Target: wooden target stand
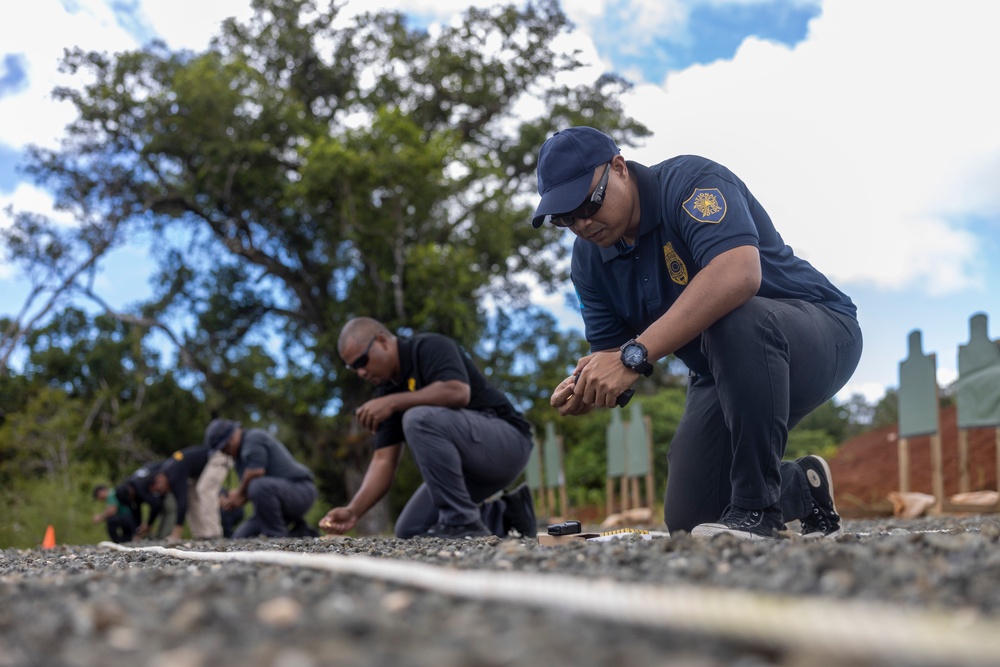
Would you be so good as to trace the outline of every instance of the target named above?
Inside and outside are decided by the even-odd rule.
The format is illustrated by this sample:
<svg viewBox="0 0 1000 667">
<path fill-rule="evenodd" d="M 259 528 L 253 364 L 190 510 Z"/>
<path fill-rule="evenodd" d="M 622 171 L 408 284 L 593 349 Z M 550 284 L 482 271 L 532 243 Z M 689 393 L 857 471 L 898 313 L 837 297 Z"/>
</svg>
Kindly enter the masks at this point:
<svg viewBox="0 0 1000 667">
<path fill-rule="evenodd" d="M 642 414 L 640 406 L 635 402 L 630 409 L 629 422 L 622 421 L 619 411 L 613 409 L 607 431 L 606 517 L 615 513 L 646 507 L 652 510 L 655 506 L 655 486 L 652 451 L 653 447 L 651 416 Z M 618 488 L 617 499 L 615 488 L 616 484 Z"/>
<path fill-rule="evenodd" d="M 932 495 L 936 498 L 932 513 L 975 513 L 1000 512 L 1000 492 L 993 504 L 968 504 L 952 501 L 945 497 L 942 443 L 939 422 L 939 392 L 936 380 L 936 355 L 922 353 L 920 330 L 915 330 L 909 334 L 909 356 L 900 365 L 898 461 L 899 465 L 899 488 L 902 493 L 910 492 L 910 461 L 909 437 L 928 436 L 930 441 Z M 969 493 L 971 486 L 969 471 L 969 433 L 972 428 L 994 427 L 997 485 L 1000 489 L 1000 348 L 988 338 L 986 316 L 980 313 L 970 319 L 970 343 L 959 347 L 959 375 L 957 399 L 959 494 Z"/>
<path fill-rule="evenodd" d="M 957 387 L 957 407 L 959 490 L 960 494 L 970 493 L 971 483 L 969 473 L 969 437 L 972 429 L 993 427 L 997 487 L 1000 491 L 1000 347 L 989 338 L 987 317 L 985 313 L 977 313 L 969 319 L 969 342 L 959 347 L 958 356 L 959 381 Z M 945 506 L 946 511 L 1000 512 L 1000 492 L 994 505 L 965 505 L 947 502 Z"/>
</svg>

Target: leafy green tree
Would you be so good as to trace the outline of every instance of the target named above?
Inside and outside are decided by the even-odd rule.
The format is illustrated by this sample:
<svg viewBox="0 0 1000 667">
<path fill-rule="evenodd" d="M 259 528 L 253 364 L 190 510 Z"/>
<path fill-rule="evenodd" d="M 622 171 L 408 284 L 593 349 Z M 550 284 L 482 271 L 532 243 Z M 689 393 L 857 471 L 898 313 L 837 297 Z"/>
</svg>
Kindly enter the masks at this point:
<svg viewBox="0 0 1000 667">
<path fill-rule="evenodd" d="M 843 406 L 831 399 L 807 415 L 792 429 L 791 434 L 798 430 L 805 431 L 814 431 L 826 433 L 835 444 L 844 440 L 848 434 L 850 412 Z"/>
<path fill-rule="evenodd" d="M 875 405 L 868 402 L 864 395 L 856 393 L 851 395 L 847 401 L 840 405 L 842 411 L 846 411 L 849 428 L 849 432 L 844 436 L 851 437 L 870 428 L 874 417 Z"/>
<path fill-rule="evenodd" d="M 170 52 L 161 44 L 112 56 L 75 50 L 63 62 L 82 85 L 56 90 L 55 98 L 71 103 L 78 113 L 60 150 L 33 149 L 31 172 L 55 189 L 59 199 L 100 202 L 101 228 L 131 235 L 153 233 L 159 270 L 155 297 L 134 312 L 115 314 L 121 319 L 160 329 L 177 345 L 182 373 L 199 386 L 208 412 L 233 411 L 296 431 L 299 445 L 313 447 L 309 455 L 343 462 L 363 460 L 368 442 L 352 437 L 348 420 L 330 419 L 331 413 L 349 414 L 368 394 L 353 376 L 342 372 L 334 345 L 340 326 L 355 314 L 377 317 L 394 329 L 433 330 L 455 337 L 486 362 L 484 370 L 519 401 L 542 393 L 514 378 L 533 375 L 550 357 L 536 357 L 529 341 L 513 346 L 480 343 L 514 333 L 497 322 L 538 319 L 528 309 L 528 284 L 550 289 L 565 279 L 564 236 L 556 229 L 534 230 L 529 226 L 536 152 L 551 131 L 574 123 L 600 126 L 626 147 L 649 133 L 624 113 L 620 99 L 630 84 L 613 74 L 573 88 L 562 83 L 565 74 L 580 67 L 574 56 L 555 53 L 550 46 L 569 24 L 555 0 L 468 10 L 461 21 L 432 32 L 410 28 L 403 14 L 386 12 L 339 22 L 337 4 L 321 6 L 309 0 L 253 0 L 254 16 L 246 24 L 229 20 L 206 52 Z M 295 392 L 288 400 L 239 405 L 278 387 Z M 541 100 L 543 111 L 526 119 L 519 111 L 526 99 Z M 279 349 L 260 347 L 276 337 Z M 253 380 L 235 379 L 249 370 Z"/>
<path fill-rule="evenodd" d="M 173 450 L 201 439 L 203 405 L 191 392 L 179 386 L 171 372 L 162 370 L 157 355 L 147 348 L 148 331 L 105 315 L 94 316 L 70 307 L 58 313 L 47 325 L 33 330 L 25 337 L 26 355 L 23 374 L 5 376 L 0 383 L 0 398 L 4 411 L 0 426 L 0 500 L 6 511 L 0 526 L 0 546 L 36 546 L 47 524 L 54 524 L 63 540 L 84 539 L 91 541 L 103 532 L 88 525 L 93 503 L 89 493 L 96 482 L 114 485 L 140 465 L 166 457 Z"/>
<path fill-rule="evenodd" d="M 16 413 L 24 409 L 29 393 L 29 380 L 20 374 L 14 374 L 9 370 L 0 373 L 0 427 L 2 427 L 9 415 Z M 5 323 L 0 319 L 0 328 Z"/>
<path fill-rule="evenodd" d="M 6 374 L 12 357 L 36 328 L 46 323 L 55 311 L 81 292 L 93 279 L 100 262 L 108 252 L 124 241 L 116 221 L 104 221 L 98 206 L 91 200 L 77 198 L 55 174 L 47 182 L 59 192 L 62 209 L 71 213 L 77 225 L 58 224 L 44 216 L 29 212 L 13 212 L 13 225 L 0 230 L 0 246 L 7 264 L 17 267 L 30 288 L 19 312 L 0 321 L 0 375 Z"/>
<path fill-rule="evenodd" d="M 872 424 L 872 428 L 882 428 L 887 426 L 898 425 L 899 421 L 899 396 L 897 388 L 890 388 L 875 406 L 873 413 Z"/>
<path fill-rule="evenodd" d="M 91 316 L 76 308 L 67 308 L 47 325 L 32 332 L 26 339 L 27 354 L 24 373 L 35 385 L 62 391 L 71 399 L 78 399 L 90 405 L 86 435 L 81 439 L 82 454 L 92 461 L 101 462 L 113 474 L 121 474 L 140 463 L 168 454 L 201 435 L 195 415 L 202 411 L 198 401 L 174 382 L 171 374 L 162 370 L 157 356 L 146 343 L 147 330 L 126 324 L 108 315 Z M 151 400 L 155 401 L 155 409 L 148 409 Z"/>
<path fill-rule="evenodd" d="M 877 422 L 880 407 L 869 404 L 862 394 L 854 394 L 847 401 L 839 402 L 833 399 L 822 405 L 808 415 L 790 431 L 785 454 L 786 459 L 793 459 L 810 454 L 816 454 L 826 457 L 834 456 L 840 444 L 867 430 L 878 427 Z"/>
<path fill-rule="evenodd" d="M 548 45 L 568 24 L 555 2 L 468 11 L 464 22 L 435 34 L 408 29 L 402 14 L 364 16 L 348 27 L 334 27 L 337 8 L 322 11 L 306 0 L 256 0 L 256 16 L 246 26 L 229 21 L 209 52 L 172 54 L 157 45 L 113 58 L 79 51 L 67 55 L 66 67 L 93 80 L 81 90 L 59 90 L 56 95 L 75 104 L 80 116 L 69 128 L 73 150 L 35 153 L 38 175 L 71 174 L 84 186 L 118 187 L 122 202 L 142 202 L 141 216 L 127 208 L 131 222 L 150 221 L 154 230 L 187 230 L 184 252 L 170 251 L 171 292 L 193 303 L 199 336 L 239 325 L 234 340 L 268 317 L 328 371 L 339 324 L 354 313 L 372 314 L 391 325 L 436 330 L 472 345 L 485 327 L 484 299 L 524 307 L 527 293 L 521 274 L 528 271 L 538 285 L 551 286 L 566 275 L 544 250 L 561 239 L 557 230 L 531 230 L 524 196 L 534 191 L 534 156 L 544 137 L 556 127 L 583 120 L 605 127 L 627 145 L 647 132 L 623 114 L 618 98 L 629 84 L 610 75 L 579 89 L 555 86 L 553 78 L 578 66 L 572 58 L 555 54 Z M 526 96 L 542 97 L 553 111 L 529 121 L 516 118 L 515 105 Z M 191 290 L 185 281 L 212 276 Z M 122 169 L 105 169 L 109 156 Z"/>
<path fill-rule="evenodd" d="M 828 458 L 834 455 L 840 442 L 827 431 L 819 429 L 812 429 L 796 427 L 789 434 L 784 456 L 784 460 L 794 460 L 807 455 L 817 455 Z"/>
<path fill-rule="evenodd" d="M 76 509 L 78 503 L 66 501 L 78 498 L 76 492 L 80 478 L 92 479 L 94 468 L 83 455 L 97 413 L 94 403 L 82 398 L 70 398 L 61 388 L 43 387 L 29 399 L 23 409 L 8 416 L 0 430 L 0 501 L 5 509 L 0 524 L 0 546 L 37 546 L 48 523 L 59 523 L 64 526 L 77 525 L 82 517 Z"/>
<path fill-rule="evenodd" d="M 584 416 L 562 418 L 550 411 L 549 421 L 554 421 L 558 434 L 563 438 L 565 454 L 564 464 L 570 504 L 578 507 L 584 505 L 604 506 L 607 472 L 607 430 L 611 417 L 611 410 L 596 410 Z M 641 385 L 634 400 L 639 402 L 643 414 L 650 417 L 653 445 L 652 464 L 656 486 L 654 497 L 662 502 L 668 472 L 667 453 L 683 412 L 685 401 L 685 389 L 677 387 L 656 390 L 652 393 L 645 393 L 646 386 Z M 622 415 L 626 421 L 629 417 L 627 412 Z"/>
<path fill-rule="evenodd" d="M 37 479 L 47 476 L 57 477 L 67 482 L 71 464 L 80 459 L 79 452 L 89 436 L 87 429 L 95 421 L 93 405 L 84 399 L 73 399 L 58 388 L 43 388 L 29 400 L 22 411 L 10 415 L 0 431 L 0 449 L 3 453 L 3 473 L 6 483 L 19 479 Z"/>
</svg>

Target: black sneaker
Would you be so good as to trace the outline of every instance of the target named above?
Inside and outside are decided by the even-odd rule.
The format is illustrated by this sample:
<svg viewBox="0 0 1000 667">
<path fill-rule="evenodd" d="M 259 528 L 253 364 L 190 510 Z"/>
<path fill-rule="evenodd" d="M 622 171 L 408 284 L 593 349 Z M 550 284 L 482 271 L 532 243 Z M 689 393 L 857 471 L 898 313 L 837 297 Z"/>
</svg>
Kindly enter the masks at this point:
<svg viewBox="0 0 1000 667">
<path fill-rule="evenodd" d="M 537 521 L 534 507 L 532 491 L 525 482 L 511 491 L 503 494 L 502 498 L 505 503 L 505 507 L 503 515 L 503 523 L 504 531 L 516 530 L 519 535 L 526 537 L 535 537 L 537 533 Z"/>
<path fill-rule="evenodd" d="M 293 523 L 289 529 L 288 537 L 298 537 L 296 538 L 312 537 L 316 538 L 320 536 L 320 533 L 316 529 L 312 527 L 304 520 L 300 520 Z"/>
<path fill-rule="evenodd" d="M 805 473 L 812 498 L 812 506 L 810 512 L 807 516 L 800 519 L 801 528 L 800 533 L 803 537 L 812 538 L 835 537 L 841 533 L 841 520 L 835 508 L 830 468 L 824 459 L 815 455 L 811 455 L 795 460 Z"/>
<path fill-rule="evenodd" d="M 727 533 L 743 540 L 760 540 L 777 538 L 779 532 L 786 530 L 780 509 L 776 504 L 767 508 L 761 509 L 747 509 L 729 505 L 723 514 L 718 523 L 707 523 L 696 526 L 691 530 L 691 535 L 695 537 L 712 537 L 719 534 Z"/>
<path fill-rule="evenodd" d="M 459 539 L 467 537 L 486 537 L 494 534 L 479 520 L 472 523 L 463 525 L 455 525 L 440 523 L 436 524 L 420 535 L 423 537 L 434 537 L 446 539 Z"/>
</svg>

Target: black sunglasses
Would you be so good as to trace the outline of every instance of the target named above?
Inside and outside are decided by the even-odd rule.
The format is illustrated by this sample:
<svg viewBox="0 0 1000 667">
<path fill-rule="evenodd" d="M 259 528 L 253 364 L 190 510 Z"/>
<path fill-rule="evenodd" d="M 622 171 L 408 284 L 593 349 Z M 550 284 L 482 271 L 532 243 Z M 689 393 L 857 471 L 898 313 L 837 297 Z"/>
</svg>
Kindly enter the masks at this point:
<svg viewBox="0 0 1000 667">
<path fill-rule="evenodd" d="M 543 222 L 548 222 L 557 227 L 565 228 L 572 227 L 578 219 L 590 218 L 598 212 L 602 205 L 610 173 L 611 163 L 609 162 L 595 190 L 583 204 L 573 211 L 568 213 L 545 216 Z"/>
<path fill-rule="evenodd" d="M 356 371 L 363 369 L 369 362 L 369 353 L 373 343 L 377 340 L 378 336 L 374 336 L 369 342 L 364 352 L 351 363 L 347 364 L 348 369 Z"/>
</svg>

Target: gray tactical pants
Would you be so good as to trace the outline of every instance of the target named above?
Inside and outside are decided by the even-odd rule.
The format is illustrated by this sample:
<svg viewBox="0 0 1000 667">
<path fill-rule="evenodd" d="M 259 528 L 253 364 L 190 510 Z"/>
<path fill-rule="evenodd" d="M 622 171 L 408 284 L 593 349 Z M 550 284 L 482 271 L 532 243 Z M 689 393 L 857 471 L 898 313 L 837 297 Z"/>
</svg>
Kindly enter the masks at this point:
<svg viewBox="0 0 1000 667">
<path fill-rule="evenodd" d="M 396 522 L 395 533 L 397 537 L 406 538 L 423 532 L 438 522 L 454 525 L 465 525 L 481 519 L 491 529 L 498 513 L 479 503 L 510 485 L 526 467 L 533 444 L 531 437 L 507 422 L 489 413 L 432 406 L 419 406 L 407 410 L 403 417 L 404 434 L 424 481 L 407 503 Z"/>
</svg>

